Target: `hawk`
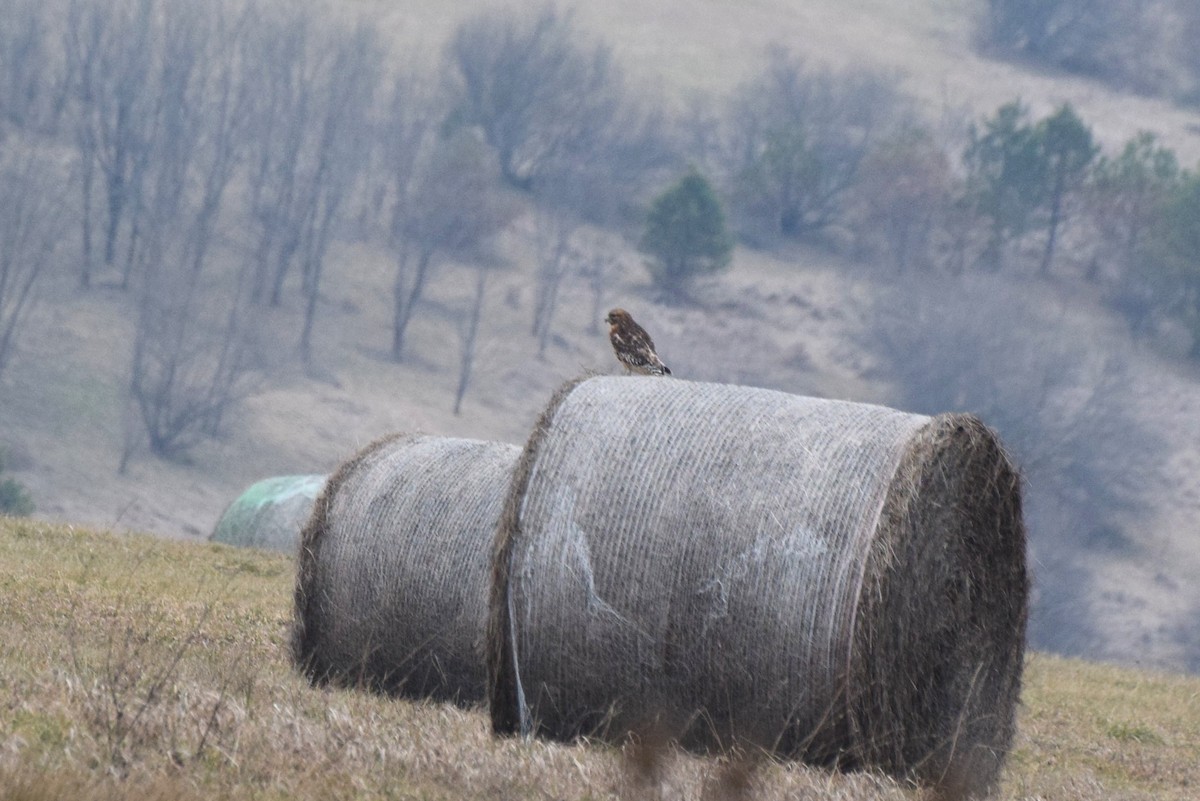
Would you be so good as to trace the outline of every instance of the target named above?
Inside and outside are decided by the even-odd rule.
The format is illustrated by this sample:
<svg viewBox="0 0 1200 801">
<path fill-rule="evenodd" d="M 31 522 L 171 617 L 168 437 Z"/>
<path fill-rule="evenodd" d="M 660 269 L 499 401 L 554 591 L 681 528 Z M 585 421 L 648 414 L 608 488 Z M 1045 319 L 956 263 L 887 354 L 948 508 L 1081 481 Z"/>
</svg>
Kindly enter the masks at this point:
<svg viewBox="0 0 1200 801">
<path fill-rule="evenodd" d="M 617 308 L 610 311 L 605 319 L 610 325 L 609 337 L 617 359 L 628 371 L 646 375 L 671 375 L 671 371 L 656 354 L 653 342 L 648 333 L 623 309 Z"/>
</svg>

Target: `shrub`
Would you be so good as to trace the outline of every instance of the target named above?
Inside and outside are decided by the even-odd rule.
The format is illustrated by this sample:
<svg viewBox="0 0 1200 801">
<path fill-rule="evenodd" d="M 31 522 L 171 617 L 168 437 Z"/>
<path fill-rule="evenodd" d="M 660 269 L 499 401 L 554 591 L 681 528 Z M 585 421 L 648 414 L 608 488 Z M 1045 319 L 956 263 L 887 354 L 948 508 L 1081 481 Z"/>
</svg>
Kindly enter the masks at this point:
<svg viewBox="0 0 1200 801">
<path fill-rule="evenodd" d="M 4 453 L 0 449 L 0 514 L 15 516 L 27 516 L 33 513 L 35 506 L 30 495 L 25 487 L 13 479 L 2 477 L 5 468 L 4 459 Z"/>
<path fill-rule="evenodd" d="M 801 59 L 783 49 L 773 49 L 762 72 L 736 90 L 726 113 L 723 170 L 741 235 L 766 242 L 779 238 L 816 239 L 844 221 L 846 196 L 858 182 L 860 164 L 880 138 L 888 136 L 905 118 L 909 107 L 894 76 L 865 69 L 838 71 L 808 68 Z"/>
<path fill-rule="evenodd" d="M 982 47 L 1008 56 L 1021 57 L 1040 64 L 1115 82 L 1128 83 L 1143 82 L 1149 78 L 1145 42 L 1151 31 L 1150 18 L 1143 3 L 1135 3 L 1124 0 L 987 0 L 985 12 L 981 18 L 978 36 Z"/>
<path fill-rule="evenodd" d="M 1155 229 L 1148 262 L 1155 306 L 1183 323 L 1192 335 L 1191 357 L 1200 359 L 1200 266 L 1196 261 L 1196 255 L 1200 250 L 1200 175 L 1187 174 L 1174 189 L 1163 208 Z"/>
<path fill-rule="evenodd" d="M 730 265 L 733 244 L 721 205 L 709 182 L 700 173 L 693 169 L 654 201 L 647 218 L 639 249 L 651 257 L 648 266 L 655 284 L 668 296 L 681 297 L 695 277 L 722 271 Z"/>
</svg>

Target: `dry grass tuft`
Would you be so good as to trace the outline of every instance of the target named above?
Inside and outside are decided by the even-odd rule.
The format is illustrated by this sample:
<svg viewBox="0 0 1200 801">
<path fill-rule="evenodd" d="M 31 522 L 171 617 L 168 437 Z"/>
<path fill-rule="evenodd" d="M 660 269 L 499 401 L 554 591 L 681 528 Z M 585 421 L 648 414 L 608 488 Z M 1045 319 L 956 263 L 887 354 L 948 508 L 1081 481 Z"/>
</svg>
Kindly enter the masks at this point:
<svg viewBox="0 0 1200 801">
<path fill-rule="evenodd" d="M 923 801 L 920 793 L 871 774 L 840 775 L 766 760 L 717 761 L 663 749 L 654 755 L 592 743 L 575 745 L 493 738 L 484 712 L 437 704 L 395 700 L 360 692 L 311 688 L 290 667 L 288 649 L 292 564 L 284 555 L 136 536 L 115 536 L 0 517 L 0 801 L 256 799 L 418 799 L 436 801 L 585 799 L 589 801 L 803 799 L 830 801 Z M 1136 800 L 1194 798 L 1200 783 L 1200 679 L 1158 675 L 1040 656 L 1031 660 L 1025 673 L 1024 706 L 1014 750 L 998 794 L 1003 799 Z M 652 782 L 641 781 L 629 761 L 649 760 Z"/>
</svg>

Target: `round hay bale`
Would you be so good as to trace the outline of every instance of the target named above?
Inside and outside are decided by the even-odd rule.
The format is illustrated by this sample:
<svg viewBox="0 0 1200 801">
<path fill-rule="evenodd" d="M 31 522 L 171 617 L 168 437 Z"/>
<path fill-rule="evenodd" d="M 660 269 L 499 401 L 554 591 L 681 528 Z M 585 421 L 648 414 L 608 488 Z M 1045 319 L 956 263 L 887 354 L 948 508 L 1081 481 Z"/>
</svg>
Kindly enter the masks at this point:
<svg viewBox="0 0 1200 801">
<path fill-rule="evenodd" d="M 314 683 L 332 682 L 412 697 L 472 703 L 482 699 L 486 682 L 482 650 L 492 538 L 519 448 L 508 444 L 401 434 L 372 444 L 341 466 L 330 479 L 301 535 L 292 640 L 293 660 Z"/>
<path fill-rule="evenodd" d="M 871 767 L 966 796 L 990 787 L 1011 744 L 1022 669 L 1028 589 L 1019 477 L 994 434 L 971 415 L 920 416 L 871 405 L 808 398 L 752 388 L 644 378 L 598 377 L 570 384 L 550 403 L 517 466 L 496 537 L 488 638 L 489 697 L 496 733 L 531 732 L 554 738 L 666 730 L 688 747 L 703 750 L 750 746 L 780 756 L 844 768 Z"/>
<path fill-rule="evenodd" d="M 301 528 L 311 513 L 316 499 L 325 483 L 326 475 L 290 475 L 265 479 L 251 485 L 225 509 L 210 536 L 211 541 L 234 545 L 292 552 L 296 549 Z"/>
</svg>

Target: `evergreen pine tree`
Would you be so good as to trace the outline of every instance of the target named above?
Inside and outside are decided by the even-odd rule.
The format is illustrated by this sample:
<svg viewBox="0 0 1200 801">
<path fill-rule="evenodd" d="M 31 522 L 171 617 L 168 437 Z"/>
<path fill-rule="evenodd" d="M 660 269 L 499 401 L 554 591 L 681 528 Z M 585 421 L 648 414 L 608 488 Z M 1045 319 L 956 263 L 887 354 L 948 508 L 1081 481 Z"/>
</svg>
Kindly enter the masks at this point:
<svg viewBox="0 0 1200 801">
<path fill-rule="evenodd" d="M 720 203 L 710 183 L 694 168 L 654 201 L 648 214 L 639 249 L 650 257 L 648 267 L 655 284 L 669 296 L 678 297 L 684 294 L 694 277 L 720 272 L 730 266 L 733 244 Z"/>
</svg>

